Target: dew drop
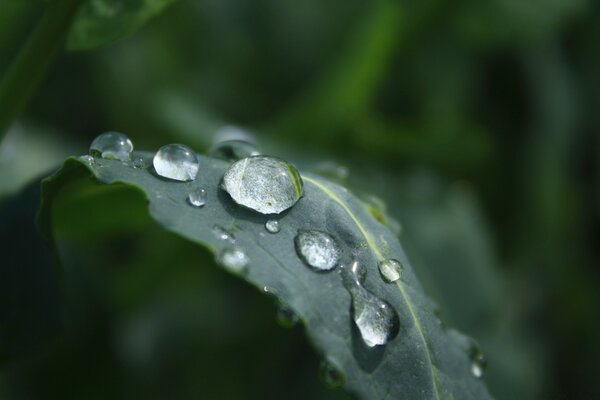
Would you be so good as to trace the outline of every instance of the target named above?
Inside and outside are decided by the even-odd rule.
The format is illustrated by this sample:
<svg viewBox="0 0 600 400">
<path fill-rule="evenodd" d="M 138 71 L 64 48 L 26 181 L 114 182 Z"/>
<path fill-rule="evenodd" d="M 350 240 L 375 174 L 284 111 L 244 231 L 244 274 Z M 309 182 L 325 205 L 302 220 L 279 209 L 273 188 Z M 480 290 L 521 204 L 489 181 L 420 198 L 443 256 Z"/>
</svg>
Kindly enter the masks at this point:
<svg viewBox="0 0 600 400">
<path fill-rule="evenodd" d="M 338 264 L 340 257 L 340 252 L 338 244 L 332 236 L 325 232 L 314 230 L 302 230 L 295 236 L 295 247 L 298 254 L 305 264 L 317 271 L 329 271 L 334 269 Z"/>
<path fill-rule="evenodd" d="M 230 161 L 236 161 L 247 157 L 260 155 L 260 153 L 256 147 L 256 146 L 251 143 L 241 140 L 228 140 L 215 143 L 209 149 L 207 153 L 209 156 Z"/>
<path fill-rule="evenodd" d="M 107 159 L 119 160 L 125 162 L 130 160 L 133 149 L 133 145 L 130 139 L 125 134 L 111 131 L 103 133 L 96 137 L 91 143 L 89 151 L 91 156 Z"/>
<path fill-rule="evenodd" d="M 386 344 L 398 334 L 399 328 L 399 321 L 397 313 L 389 303 L 377 297 L 365 288 L 363 284 L 366 275 L 366 271 L 356 260 L 349 269 L 343 268 L 342 273 L 343 284 L 350 293 L 352 297 L 352 317 L 354 322 L 357 327 L 364 342 L 369 347 L 373 347 Z"/>
<path fill-rule="evenodd" d="M 235 243 L 235 238 L 233 234 L 221 226 L 219 225 L 214 225 L 212 229 L 212 232 L 215 237 L 220 240 L 225 241 L 226 241 L 232 244 Z"/>
<path fill-rule="evenodd" d="M 199 168 L 199 160 L 198 156 L 193 150 L 186 146 L 181 144 L 169 144 L 160 148 L 153 158 L 153 165 L 156 172 L 159 176 L 179 181 L 191 181 L 195 179 Z"/>
<path fill-rule="evenodd" d="M 339 369 L 334 366 L 331 362 L 327 361 L 322 361 L 319 370 L 319 375 L 321 379 L 325 384 L 327 386 L 331 388 L 338 388 L 342 386 L 344 382 L 344 376 Z"/>
<path fill-rule="evenodd" d="M 403 264 L 399 261 L 395 259 L 385 259 L 387 260 L 380 261 L 378 265 L 379 271 L 383 280 L 388 283 L 392 283 L 398 281 L 401 277 L 403 269 Z"/>
<path fill-rule="evenodd" d="M 188 194 L 188 201 L 192 206 L 197 207 L 203 207 L 206 203 L 207 197 L 207 193 L 205 189 L 203 188 L 197 188 Z"/>
<path fill-rule="evenodd" d="M 473 344 L 469 351 L 470 365 L 470 369 L 471 373 L 474 377 L 478 379 L 482 378 L 485 369 L 487 365 L 487 361 L 480 348 L 475 344 Z"/>
<path fill-rule="evenodd" d="M 78 158 L 82 161 L 90 165 L 93 165 L 95 160 L 93 159 L 95 158 L 89 155 L 83 155 Z"/>
<path fill-rule="evenodd" d="M 145 160 L 142 156 L 138 156 L 134 158 L 132 164 L 134 168 L 139 169 L 143 169 L 147 168 L 147 165 Z"/>
<path fill-rule="evenodd" d="M 222 265 L 231 271 L 236 273 L 240 273 L 245 272 L 247 266 L 249 262 L 249 258 L 242 248 L 238 246 L 232 245 L 224 248 L 219 254 L 216 260 Z"/>
<path fill-rule="evenodd" d="M 301 177 L 295 167 L 283 160 L 277 158 L 265 156 L 254 156 L 242 159 L 232 164 L 223 177 L 222 187 L 236 203 L 264 214 L 278 214 L 292 207 L 303 196 L 303 185 Z"/>
<path fill-rule="evenodd" d="M 280 226 L 278 221 L 276 220 L 268 220 L 265 224 L 265 229 L 269 232 L 274 234 L 280 232 Z"/>
</svg>

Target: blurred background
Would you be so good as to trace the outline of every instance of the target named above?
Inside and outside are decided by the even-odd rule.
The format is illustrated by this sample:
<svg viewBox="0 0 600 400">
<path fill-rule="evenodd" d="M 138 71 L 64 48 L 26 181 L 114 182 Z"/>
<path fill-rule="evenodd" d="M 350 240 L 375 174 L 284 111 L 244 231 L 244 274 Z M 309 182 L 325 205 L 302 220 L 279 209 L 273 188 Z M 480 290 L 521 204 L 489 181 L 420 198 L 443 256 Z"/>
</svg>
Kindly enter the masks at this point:
<svg viewBox="0 0 600 400">
<path fill-rule="evenodd" d="M 476 338 L 488 359 L 485 381 L 496 399 L 600 399 L 600 349 L 596 329 L 600 329 L 600 161 L 600 3 L 589 0 L 467 0 L 377 1 L 179 0 L 135 34 L 92 51 L 60 54 L 21 116 L 0 141 L 0 225 L 2 253 L 22 256 L 21 270 L 4 271 L 0 284 L 0 312 L 24 321 L 24 331 L 12 331 L 1 337 L 0 399 L 85 398 L 327 399 L 348 398 L 342 391 L 329 389 L 319 379 L 319 358 L 304 337 L 302 326 L 285 329 L 278 325 L 273 301 L 214 266 L 210 252 L 162 231 L 149 220 L 142 207 L 116 228 L 89 221 L 65 221 L 56 227 L 62 268 L 57 281 L 51 255 L 41 244 L 37 252 L 31 224 L 39 196 L 34 182 L 57 167 L 66 156 L 86 153 L 91 140 L 106 129 L 129 134 L 138 149 L 153 150 L 168 142 L 180 142 L 205 152 L 218 132 L 241 129 L 254 135 L 264 152 L 283 156 L 303 169 L 319 172 L 345 184 L 377 204 L 384 202 L 401 227 L 400 239 L 428 293 L 439 306 L 443 322 Z M 44 5 L 16 1 L 0 5 L 0 77 L 41 15 Z M 101 205 L 83 202 L 90 215 Z"/>
</svg>

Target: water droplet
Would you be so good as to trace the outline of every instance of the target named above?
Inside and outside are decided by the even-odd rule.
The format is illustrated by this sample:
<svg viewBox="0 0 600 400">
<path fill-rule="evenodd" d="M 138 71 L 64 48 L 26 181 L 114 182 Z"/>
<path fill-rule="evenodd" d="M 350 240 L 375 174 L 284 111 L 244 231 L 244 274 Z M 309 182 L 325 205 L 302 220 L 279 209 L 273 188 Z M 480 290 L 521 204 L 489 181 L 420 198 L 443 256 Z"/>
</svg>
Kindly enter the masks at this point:
<svg viewBox="0 0 600 400">
<path fill-rule="evenodd" d="M 285 327 L 290 328 L 294 326 L 298 323 L 299 319 L 298 315 L 294 311 L 290 306 L 280 301 L 277 308 L 277 320 L 279 324 Z"/>
<path fill-rule="evenodd" d="M 479 379 L 482 378 L 485 369 L 487 365 L 487 361 L 481 350 L 477 344 L 473 342 L 469 350 L 470 365 L 470 369 L 471 373 L 474 377 Z"/>
<path fill-rule="evenodd" d="M 90 165 L 93 165 L 94 163 L 94 157 L 93 157 L 89 155 L 83 155 L 79 157 L 80 160 Z"/>
<path fill-rule="evenodd" d="M 224 125 L 216 130 L 213 140 L 213 145 L 220 142 L 233 141 L 241 141 L 253 144 L 256 143 L 256 139 L 248 130 L 232 125 Z"/>
<path fill-rule="evenodd" d="M 265 224 L 265 229 L 269 232 L 275 234 L 273 233 L 278 233 L 280 230 L 280 226 L 278 221 L 276 220 L 268 220 Z"/>
<path fill-rule="evenodd" d="M 339 369 L 334 366 L 331 362 L 327 361 L 322 361 L 319 370 L 319 374 L 321 378 L 325 385 L 331 388 L 338 388 L 342 386 L 344 382 L 344 376 Z"/>
<path fill-rule="evenodd" d="M 381 276 L 386 283 L 391 283 L 395 282 L 400 279 L 402 274 L 403 268 L 403 264 L 399 261 L 395 259 L 388 259 L 381 261 L 378 265 Z"/>
<path fill-rule="evenodd" d="M 203 207 L 206 203 L 207 197 L 207 193 L 205 189 L 203 188 L 197 188 L 188 194 L 188 201 L 192 206 L 199 207 Z"/>
<path fill-rule="evenodd" d="M 232 245 L 224 248 L 219 254 L 216 260 L 222 265 L 231 271 L 238 273 L 244 272 L 249 262 L 249 258 L 242 248 L 238 246 Z"/>
<path fill-rule="evenodd" d="M 256 147 L 256 146 L 251 143 L 241 140 L 230 140 L 226 141 L 218 142 L 211 146 L 207 154 L 213 157 L 230 161 L 236 161 L 247 157 L 260 155 L 260 153 Z"/>
<path fill-rule="evenodd" d="M 264 156 L 254 156 L 242 159 L 232 164 L 224 176 L 222 186 L 236 203 L 264 214 L 278 214 L 294 205 L 303 196 L 303 185 L 301 177 L 295 167 L 285 161 L 277 158 Z"/>
<path fill-rule="evenodd" d="M 215 237 L 220 240 L 226 241 L 230 243 L 235 243 L 235 238 L 233 234 L 221 226 L 219 225 L 214 225 L 212 229 L 212 232 Z"/>
<path fill-rule="evenodd" d="M 195 179 L 199 168 L 199 161 L 198 156 L 193 150 L 186 146 L 181 144 L 169 144 L 160 148 L 154 157 L 153 164 L 157 174 L 163 177 L 179 181 L 190 181 Z"/>
<path fill-rule="evenodd" d="M 103 133 L 96 137 L 92 142 L 90 146 L 90 154 L 95 157 L 100 157 L 106 159 L 110 159 L 119 160 L 124 162 L 129 161 L 133 150 L 133 145 L 130 139 L 125 134 L 111 131 Z"/>
<path fill-rule="evenodd" d="M 147 168 L 147 164 L 144 158 L 140 156 L 138 156 L 134 158 L 132 164 L 134 168 L 139 169 L 143 169 Z"/>
<path fill-rule="evenodd" d="M 399 330 L 399 321 L 397 313 L 390 304 L 379 298 L 362 286 L 366 275 L 366 271 L 359 263 L 355 261 L 348 270 L 342 268 L 342 277 L 344 285 L 350 293 L 352 297 L 352 316 L 364 342 L 367 346 L 372 347 L 386 344 L 396 336 Z"/>
<path fill-rule="evenodd" d="M 301 230 L 295 238 L 295 246 L 298 254 L 304 263 L 316 270 L 321 271 L 330 271 L 336 267 L 340 258 L 340 252 L 338 244 L 332 236 L 322 231 L 312 230 L 307 231 Z"/>
</svg>

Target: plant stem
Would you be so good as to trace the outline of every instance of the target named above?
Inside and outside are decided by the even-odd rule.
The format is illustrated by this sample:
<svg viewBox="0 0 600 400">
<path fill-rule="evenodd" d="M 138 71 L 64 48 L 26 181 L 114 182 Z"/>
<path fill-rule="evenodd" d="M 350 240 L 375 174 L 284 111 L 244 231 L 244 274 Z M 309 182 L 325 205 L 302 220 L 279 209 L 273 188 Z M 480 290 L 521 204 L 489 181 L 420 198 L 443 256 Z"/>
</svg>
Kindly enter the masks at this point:
<svg viewBox="0 0 600 400">
<path fill-rule="evenodd" d="M 4 135 L 12 122 L 22 110 L 33 93 L 50 65 L 54 57 L 62 47 L 73 15 L 80 0 L 54 0 L 47 5 L 47 9 L 34 30 L 9 67 L 0 84 L 0 138 Z"/>
</svg>

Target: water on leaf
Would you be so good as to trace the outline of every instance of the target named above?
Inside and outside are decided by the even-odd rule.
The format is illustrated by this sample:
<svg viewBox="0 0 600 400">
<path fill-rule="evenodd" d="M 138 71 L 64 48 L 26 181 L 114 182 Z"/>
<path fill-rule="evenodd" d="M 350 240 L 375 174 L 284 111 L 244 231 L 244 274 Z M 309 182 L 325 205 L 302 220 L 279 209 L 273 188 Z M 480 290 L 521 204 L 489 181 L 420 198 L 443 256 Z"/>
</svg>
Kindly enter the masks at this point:
<svg viewBox="0 0 600 400">
<path fill-rule="evenodd" d="M 237 161 L 230 166 L 223 178 L 222 187 L 236 203 L 264 214 L 278 214 L 292 207 L 303 196 L 303 185 L 301 177 L 295 167 L 283 160 L 277 158 L 265 156 L 252 156 Z"/>
<path fill-rule="evenodd" d="M 318 271 L 329 271 L 334 269 L 338 264 L 340 257 L 340 252 L 338 244 L 332 236 L 325 232 L 314 230 L 302 230 L 295 236 L 295 247 L 299 256 L 306 265 Z"/>
<path fill-rule="evenodd" d="M 90 165 L 93 165 L 94 163 L 94 157 L 93 157 L 89 155 L 83 155 L 79 157 L 80 160 Z"/>
<path fill-rule="evenodd" d="M 380 261 L 378 265 L 379 271 L 383 280 L 388 283 L 393 283 L 400 279 L 403 271 L 403 266 L 401 262 L 395 259 L 385 259 L 387 260 Z"/>
<path fill-rule="evenodd" d="M 138 156 L 134 158 L 132 164 L 134 168 L 139 169 L 144 169 L 148 167 L 144 158 L 140 156 Z"/>
<path fill-rule="evenodd" d="M 195 179 L 199 168 L 199 160 L 198 156 L 193 150 L 186 146 L 181 144 L 169 144 L 160 148 L 153 158 L 153 165 L 156 172 L 159 176 L 179 181 L 191 181 Z"/>
<path fill-rule="evenodd" d="M 334 366 L 331 362 L 327 361 L 322 361 L 319 370 L 319 375 L 325 385 L 331 388 L 338 388 L 342 386 L 344 382 L 344 376 L 339 369 Z"/>
<path fill-rule="evenodd" d="M 188 201 L 192 206 L 197 207 L 203 207 L 206 203 L 207 197 L 207 193 L 205 189 L 203 188 L 196 188 L 188 194 Z"/>
<path fill-rule="evenodd" d="M 226 141 L 218 142 L 210 147 L 207 154 L 213 157 L 230 161 L 236 161 L 247 157 L 260 155 L 260 153 L 254 144 L 241 140 L 228 140 Z"/>
<path fill-rule="evenodd" d="M 271 219 L 271 220 L 266 221 L 265 225 L 265 229 L 269 232 L 274 234 L 279 232 L 280 230 L 280 226 L 278 221 L 276 220 Z"/>
<path fill-rule="evenodd" d="M 485 369 L 487 365 L 487 361 L 481 350 L 478 345 L 477 346 L 474 342 L 469 350 L 470 370 L 472 375 L 476 378 L 480 379 L 483 375 Z"/>
<path fill-rule="evenodd" d="M 212 232 L 215 237 L 220 240 L 226 241 L 230 243 L 235 243 L 235 238 L 233 234 L 221 226 L 219 225 L 214 225 L 212 229 Z"/>
<path fill-rule="evenodd" d="M 103 133 L 96 137 L 92 142 L 89 150 L 91 155 L 95 157 L 99 157 L 107 159 L 114 159 L 126 162 L 130 160 L 133 149 L 133 145 L 130 139 L 125 134 L 111 131 Z"/>
<path fill-rule="evenodd" d="M 231 245 L 224 248 L 219 254 L 216 260 L 222 265 L 231 271 L 238 273 L 244 272 L 249 262 L 249 258 L 245 252 L 241 247 L 235 245 Z"/>
<path fill-rule="evenodd" d="M 344 285 L 350 293 L 352 297 L 352 318 L 365 344 L 370 347 L 385 345 L 396 336 L 399 330 L 399 321 L 397 313 L 390 304 L 374 295 L 363 286 L 366 273 L 364 269 L 356 260 L 349 269 L 344 268 L 342 276 Z"/>
</svg>

